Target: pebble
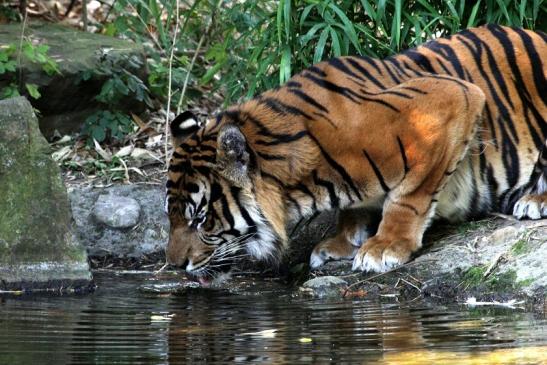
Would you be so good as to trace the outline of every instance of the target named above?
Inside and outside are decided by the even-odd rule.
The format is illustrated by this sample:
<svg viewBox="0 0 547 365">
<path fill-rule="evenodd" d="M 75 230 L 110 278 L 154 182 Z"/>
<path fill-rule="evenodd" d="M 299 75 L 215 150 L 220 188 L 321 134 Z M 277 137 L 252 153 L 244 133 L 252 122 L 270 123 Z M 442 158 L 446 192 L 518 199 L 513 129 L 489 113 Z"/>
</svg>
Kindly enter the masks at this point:
<svg viewBox="0 0 547 365">
<path fill-rule="evenodd" d="M 141 212 L 141 208 L 138 202 L 132 198 L 107 194 L 104 194 L 99 196 L 93 208 L 92 214 L 97 221 L 104 224 L 109 227 L 117 229 L 124 229 L 131 228 L 137 225 Z"/>
</svg>

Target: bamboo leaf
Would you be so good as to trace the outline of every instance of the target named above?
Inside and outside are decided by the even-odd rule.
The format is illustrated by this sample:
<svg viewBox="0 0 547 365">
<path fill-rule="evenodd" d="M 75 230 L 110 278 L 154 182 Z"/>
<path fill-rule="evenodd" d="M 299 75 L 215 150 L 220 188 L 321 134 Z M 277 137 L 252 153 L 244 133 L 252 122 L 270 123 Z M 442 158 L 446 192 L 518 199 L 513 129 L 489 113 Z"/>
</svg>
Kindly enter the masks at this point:
<svg viewBox="0 0 547 365">
<path fill-rule="evenodd" d="M 322 59 L 326 44 L 329 33 L 331 26 L 326 26 L 321 33 L 315 50 L 313 59 L 313 63 L 317 63 L 321 61 Z"/>
</svg>

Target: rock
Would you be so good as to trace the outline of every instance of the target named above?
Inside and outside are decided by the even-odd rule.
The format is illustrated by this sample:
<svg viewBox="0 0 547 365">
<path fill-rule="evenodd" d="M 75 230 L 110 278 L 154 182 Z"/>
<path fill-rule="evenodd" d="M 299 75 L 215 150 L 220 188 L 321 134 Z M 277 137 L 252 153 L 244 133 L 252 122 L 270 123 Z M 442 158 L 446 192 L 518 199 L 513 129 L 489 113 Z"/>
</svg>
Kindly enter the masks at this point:
<svg viewBox="0 0 547 365">
<path fill-rule="evenodd" d="M 329 297 L 336 297 L 340 298 L 348 285 L 346 281 L 335 276 L 321 276 L 309 280 L 304 283 L 300 289 L 300 292 L 305 295 L 322 298 Z"/>
<path fill-rule="evenodd" d="M 370 273 L 351 276 L 351 282 L 361 281 L 361 284 L 354 289 L 362 289 L 371 294 L 393 295 L 413 298 L 420 296 L 445 300 L 464 302 L 470 296 L 482 301 L 520 299 L 532 304 L 541 306 L 547 299 L 547 226 L 547 220 L 529 221 L 518 221 L 492 218 L 482 221 L 463 223 L 459 226 L 443 226 L 433 224 L 433 228 L 424 239 L 424 249 L 417 254 L 416 258 L 400 268 L 381 275 Z M 352 260 L 329 263 L 319 268 L 321 273 L 327 275 L 351 275 Z"/>
<path fill-rule="evenodd" d="M 73 187 L 68 190 L 77 231 L 90 256 L 98 257 L 111 256 L 118 258 L 140 258 L 146 255 L 164 252 L 167 243 L 169 228 L 169 223 L 163 207 L 165 191 L 163 186 L 141 185 L 118 185 L 106 188 Z M 118 210 L 116 205 L 121 203 L 125 208 Z"/>
<path fill-rule="evenodd" d="M 35 43 L 44 44 L 50 47 L 48 55 L 56 61 L 60 71 L 59 75 L 48 76 L 39 65 L 27 63 L 22 64 L 21 74 L 23 83 L 33 83 L 38 86 L 42 97 L 36 100 L 31 100 L 32 105 L 40 111 L 40 128 L 46 137 L 50 137 L 55 130 L 64 133 L 78 132 L 86 118 L 97 110 L 104 109 L 94 98 L 98 95 L 106 78 L 95 78 L 85 81 L 81 80 L 82 73 L 87 70 L 95 69 L 102 58 L 106 55 L 120 60 L 121 65 L 129 67 L 131 58 L 135 58 L 145 65 L 144 51 L 142 47 L 132 42 L 102 35 L 80 31 L 75 29 L 48 23 L 29 23 L 26 28 L 26 36 Z M 10 44 L 19 44 L 21 33 L 21 24 L 17 23 L 3 24 L 0 28 L 0 47 Z M 128 98 L 120 103 L 124 111 L 141 112 L 144 108 L 143 103 Z M 146 70 L 143 66 L 137 75 L 141 80 L 146 80 Z M 6 85 L 6 74 L 0 76 L 0 89 Z"/>
<path fill-rule="evenodd" d="M 85 287 L 90 283 L 91 277 L 84 248 L 76 239 L 72 231 L 70 208 L 58 166 L 51 158 L 49 145 L 39 131 L 37 119 L 29 102 L 23 97 L 0 101 L 0 189 L 2 196 L 0 200 L 0 290 L 13 289 L 27 289 L 71 287 Z"/>
<path fill-rule="evenodd" d="M 104 194 L 99 196 L 99 197 L 93 208 L 92 214 L 97 221 L 106 225 L 111 228 L 118 229 L 122 229 L 134 227 L 138 223 L 141 209 L 139 204 L 134 198 Z M 148 229 L 145 233 L 149 231 Z"/>
</svg>

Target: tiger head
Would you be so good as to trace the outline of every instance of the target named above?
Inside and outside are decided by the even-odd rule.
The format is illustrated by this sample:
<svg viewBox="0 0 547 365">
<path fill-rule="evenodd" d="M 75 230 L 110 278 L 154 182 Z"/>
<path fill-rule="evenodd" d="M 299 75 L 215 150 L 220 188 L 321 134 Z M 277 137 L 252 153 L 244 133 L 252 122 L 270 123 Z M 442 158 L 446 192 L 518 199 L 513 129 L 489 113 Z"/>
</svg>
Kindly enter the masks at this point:
<svg viewBox="0 0 547 365">
<path fill-rule="evenodd" d="M 220 116 L 203 126 L 191 112 L 185 112 L 172 121 L 170 126 L 174 150 L 169 164 L 165 206 L 170 222 L 170 232 L 166 255 L 168 263 L 184 269 L 190 278 L 206 284 L 223 273 L 229 272 L 237 261 L 244 258 L 252 258 L 260 260 L 275 259 L 284 239 L 284 231 L 274 228 L 256 198 L 256 180 L 254 173 L 256 161 L 244 135 L 236 124 L 229 121 L 226 116 Z"/>
</svg>

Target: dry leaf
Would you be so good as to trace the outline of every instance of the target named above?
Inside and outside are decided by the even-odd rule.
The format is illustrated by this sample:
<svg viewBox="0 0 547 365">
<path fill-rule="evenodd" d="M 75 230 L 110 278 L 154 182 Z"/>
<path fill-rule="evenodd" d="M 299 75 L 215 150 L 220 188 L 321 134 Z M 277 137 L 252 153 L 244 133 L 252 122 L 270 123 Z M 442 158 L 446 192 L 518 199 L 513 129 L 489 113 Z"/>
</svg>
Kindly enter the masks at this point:
<svg viewBox="0 0 547 365">
<path fill-rule="evenodd" d="M 110 162 L 112 161 L 112 154 L 103 149 L 95 139 L 93 139 L 94 143 L 95 150 L 105 161 Z"/>
</svg>

